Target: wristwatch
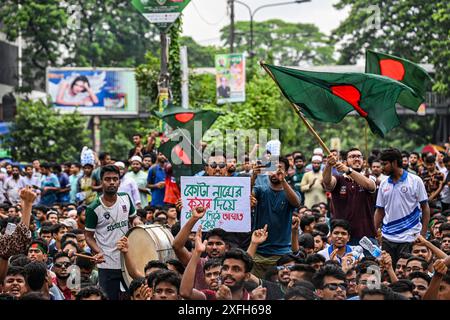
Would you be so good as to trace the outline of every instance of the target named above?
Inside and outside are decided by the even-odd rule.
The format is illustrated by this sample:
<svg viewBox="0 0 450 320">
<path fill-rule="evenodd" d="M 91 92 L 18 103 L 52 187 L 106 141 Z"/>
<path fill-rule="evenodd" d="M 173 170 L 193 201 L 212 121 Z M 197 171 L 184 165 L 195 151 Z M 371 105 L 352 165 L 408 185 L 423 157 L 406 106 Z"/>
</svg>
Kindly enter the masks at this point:
<svg viewBox="0 0 450 320">
<path fill-rule="evenodd" d="M 346 175 L 350 175 L 353 171 L 352 168 L 348 168 L 347 172 L 346 170 Z"/>
</svg>

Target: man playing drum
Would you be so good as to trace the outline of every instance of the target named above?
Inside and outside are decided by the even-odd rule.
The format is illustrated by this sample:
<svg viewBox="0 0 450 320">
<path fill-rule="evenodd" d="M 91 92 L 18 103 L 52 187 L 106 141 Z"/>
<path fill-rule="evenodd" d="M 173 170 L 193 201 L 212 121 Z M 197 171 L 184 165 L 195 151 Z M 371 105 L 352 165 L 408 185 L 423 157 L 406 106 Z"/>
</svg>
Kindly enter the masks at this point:
<svg viewBox="0 0 450 320">
<path fill-rule="evenodd" d="M 107 165 L 102 167 L 100 175 L 102 186 L 103 194 L 88 206 L 86 210 L 86 227 L 85 229 L 86 241 L 97 259 L 97 262 L 103 262 L 98 265 L 100 286 L 107 295 L 110 300 L 118 300 L 120 291 L 120 283 L 122 279 L 120 252 L 116 247 L 116 243 L 128 232 L 129 224 L 136 215 L 136 211 L 128 194 L 117 192 L 120 182 L 120 172 L 118 167 L 111 165 Z"/>
</svg>

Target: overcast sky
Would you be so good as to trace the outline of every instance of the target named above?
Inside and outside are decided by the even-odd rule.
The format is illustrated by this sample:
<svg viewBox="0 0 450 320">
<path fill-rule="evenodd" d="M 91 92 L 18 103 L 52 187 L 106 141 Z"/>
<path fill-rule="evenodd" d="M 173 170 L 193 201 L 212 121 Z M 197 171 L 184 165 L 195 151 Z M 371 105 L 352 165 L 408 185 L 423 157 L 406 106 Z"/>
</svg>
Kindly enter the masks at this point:
<svg viewBox="0 0 450 320">
<path fill-rule="evenodd" d="M 200 45 L 220 44 L 220 29 L 231 21 L 227 8 L 227 0 L 192 0 L 183 11 L 183 35 L 190 36 L 194 38 Z M 276 18 L 291 22 L 312 23 L 318 26 L 322 32 L 329 34 L 331 30 L 337 27 L 341 21 L 345 19 L 348 13 L 348 9 L 341 10 L 337 10 L 331 5 L 338 0 L 311 0 L 311 2 L 297 4 L 293 4 L 261 9 L 255 14 L 255 21 L 261 21 Z M 235 21 L 249 21 L 249 13 L 247 8 L 240 4 L 235 3 Z M 248 5 L 253 10 L 262 5 L 280 2 L 289 2 L 289 0 L 240 0 Z"/>
</svg>

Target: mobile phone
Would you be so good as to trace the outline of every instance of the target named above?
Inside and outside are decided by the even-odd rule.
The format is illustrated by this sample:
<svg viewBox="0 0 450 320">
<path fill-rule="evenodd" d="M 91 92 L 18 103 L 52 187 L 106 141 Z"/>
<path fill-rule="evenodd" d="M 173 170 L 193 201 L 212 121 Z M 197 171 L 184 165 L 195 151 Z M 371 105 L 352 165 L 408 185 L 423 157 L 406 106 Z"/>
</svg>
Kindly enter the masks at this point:
<svg viewBox="0 0 450 320">
<path fill-rule="evenodd" d="M 13 223 L 8 223 L 5 231 L 5 235 L 9 235 L 13 234 L 16 229 L 17 225 Z"/>
</svg>

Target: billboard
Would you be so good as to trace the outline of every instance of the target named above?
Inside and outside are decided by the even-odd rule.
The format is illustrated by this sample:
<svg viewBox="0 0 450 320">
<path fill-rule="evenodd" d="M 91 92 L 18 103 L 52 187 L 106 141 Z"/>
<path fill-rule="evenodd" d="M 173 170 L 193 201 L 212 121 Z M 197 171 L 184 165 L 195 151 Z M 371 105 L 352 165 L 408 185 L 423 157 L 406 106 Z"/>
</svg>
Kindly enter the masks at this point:
<svg viewBox="0 0 450 320">
<path fill-rule="evenodd" d="M 77 111 L 84 115 L 138 115 L 138 89 L 135 77 L 134 69 L 110 68 L 47 68 L 47 93 L 50 97 L 54 107 L 64 113 L 69 113 Z"/>
<path fill-rule="evenodd" d="M 220 104 L 236 102 L 245 102 L 245 58 L 243 54 L 221 54 L 215 56 L 216 80 L 217 104 Z"/>
</svg>

